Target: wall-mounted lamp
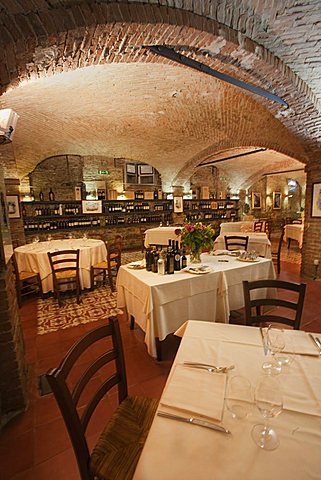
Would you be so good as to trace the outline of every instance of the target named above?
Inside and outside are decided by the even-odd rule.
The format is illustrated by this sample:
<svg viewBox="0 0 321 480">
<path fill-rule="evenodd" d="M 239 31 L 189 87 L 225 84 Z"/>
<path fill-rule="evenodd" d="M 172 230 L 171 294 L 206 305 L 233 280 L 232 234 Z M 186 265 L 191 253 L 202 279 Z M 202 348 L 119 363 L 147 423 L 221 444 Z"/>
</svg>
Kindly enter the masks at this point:
<svg viewBox="0 0 321 480">
<path fill-rule="evenodd" d="M 16 126 L 19 116 L 11 109 L 2 109 L 0 112 L 0 144 L 4 144 L 9 143 L 12 141 Z"/>
</svg>

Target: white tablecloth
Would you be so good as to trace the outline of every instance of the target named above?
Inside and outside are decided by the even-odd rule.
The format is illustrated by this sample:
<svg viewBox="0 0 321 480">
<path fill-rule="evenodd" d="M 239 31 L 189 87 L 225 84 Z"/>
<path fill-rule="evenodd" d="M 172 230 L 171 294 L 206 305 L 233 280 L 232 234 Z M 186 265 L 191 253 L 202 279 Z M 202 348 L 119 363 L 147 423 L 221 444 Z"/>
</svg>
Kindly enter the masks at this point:
<svg viewBox="0 0 321 480">
<path fill-rule="evenodd" d="M 266 234 L 262 232 L 254 233 L 246 233 L 238 231 L 239 232 L 230 232 L 230 235 L 247 236 L 249 237 L 248 247 L 248 251 L 256 251 L 257 254 L 266 258 L 271 258 L 271 243 Z M 219 235 L 216 239 L 214 243 L 214 250 L 221 250 L 225 249 L 225 244 L 224 235 Z M 229 236 L 228 232 L 226 235 Z"/>
<path fill-rule="evenodd" d="M 297 355 L 292 364 L 279 377 L 283 395 L 284 409 L 281 414 L 270 422 L 277 432 L 280 440 L 280 446 L 274 451 L 262 451 L 253 441 L 251 437 L 252 426 L 264 420 L 253 403 L 249 416 L 242 419 L 234 419 L 226 408 L 223 409 L 222 425 L 231 431 L 231 436 L 204 428 L 155 416 L 154 420 L 134 475 L 134 480 L 174 480 L 178 479 L 191 480 L 269 480 L 273 479 L 292 480 L 320 480 L 321 464 L 320 448 L 321 442 L 321 357 Z M 185 361 L 194 361 L 220 365 L 235 364 L 235 369 L 228 372 L 228 378 L 237 375 L 247 376 L 254 388 L 262 371 L 261 365 L 265 360 L 259 328 L 193 321 L 187 323 L 183 338 L 163 393 L 168 392 L 168 387 L 175 383 L 179 366 Z M 306 333 L 288 330 L 285 334 L 293 339 L 299 336 L 302 342 L 313 345 Z M 202 403 L 214 401 L 213 392 L 200 386 L 199 393 Z M 198 379 L 199 370 L 189 369 L 189 381 L 187 387 L 193 384 L 193 376 Z M 162 396 L 159 409 L 185 416 L 184 414 L 162 405 Z"/>
<path fill-rule="evenodd" d="M 220 224 L 220 235 L 233 232 L 239 232 L 243 230 L 243 235 L 245 230 L 254 232 L 254 221 L 241 221 L 239 222 L 224 222 Z"/>
<path fill-rule="evenodd" d="M 300 224 L 288 224 L 284 226 L 285 230 L 284 241 L 288 241 L 289 239 L 293 239 L 297 241 L 299 244 L 299 248 L 302 248 L 303 241 L 303 237 L 304 225 Z"/>
<path fill-rule="evenodd" d="M 180 227 L 158 227 L 146 230 L 145 233 L 145 239 L 144 244 L 146 248 L 152 245 L 159 245 L 168 246 L 168 240 L 178 240 L 180 244 L 180 237 L 175 234 L 175 230 Z"/>
<path fill-rule="evenodd" d="M 248 263 L 242 262 L 233 257 L 225 255 L 216 257 L 208 254 L 201 254 L 202 263 L 213 268 L 213 272 L 202 275 L 195 275 L 182 271 L 169 275 L 162 276 L 145 270 L 133 270 L 121 265 L 117 278 L 117 308 L 125 309 L 128 315 L 134 316 L 137 323 L 145 333 L 145 341 L 150 355 L 156 357 L 156 350 L 155 337 L 164 340 L 168 334 L 173 332 L 188 319 L 195 318 L 212 322 L 228 322 L 230 310 L 235 310 L 244 307 L 242 281 L 275 278 L 274 266 L 271 260 L 261 258 L 255 263 Z"/>
<path fill-rule="evenodd" d="M 105 244 L 102 240 L 90 239 L 66 239 L 62 240 L 54 240 L 28 244 L 16 248 L 15 253 L 19 271 L 31 271 L 39 273 L 41 278 L 43 291 L 45 293 L 53 290 L 53 285 L 51 269 L 49 259 L 47 254 L 50 252 L 69 249 L 80 249 L 80 275 L 81 289 L 90 288 L 90 267 L 93 265 L 106 259 L 107 253 Z"/>
</svg>

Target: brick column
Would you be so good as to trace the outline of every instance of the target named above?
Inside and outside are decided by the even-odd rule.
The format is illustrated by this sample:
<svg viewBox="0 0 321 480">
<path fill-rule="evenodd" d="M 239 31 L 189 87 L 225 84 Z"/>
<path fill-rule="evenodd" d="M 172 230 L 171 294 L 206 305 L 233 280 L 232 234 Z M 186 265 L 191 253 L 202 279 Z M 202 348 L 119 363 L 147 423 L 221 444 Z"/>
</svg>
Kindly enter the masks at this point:
<svg viewBox="0 0 321 480">
<path fill-rule="evenodd" d="M 302 275 L 306 275 L 308 277 L 314 277 L 315 271 L 314 261 L 315 259 L 319 260 L 318 279 L 321 279 L 321 249 L 320 245 L 321 231 L 321 217 L 311 217 L 312 193 L 312 189 L 313 183 L 321 183 L 321 170 L 320 166 L 321 160 L 321 152 L 309 162 L 306 167 L 307 178 L 306 189 L 304 233 L 302 252 L 302 258 L 301 271 Z"/>
</svg>

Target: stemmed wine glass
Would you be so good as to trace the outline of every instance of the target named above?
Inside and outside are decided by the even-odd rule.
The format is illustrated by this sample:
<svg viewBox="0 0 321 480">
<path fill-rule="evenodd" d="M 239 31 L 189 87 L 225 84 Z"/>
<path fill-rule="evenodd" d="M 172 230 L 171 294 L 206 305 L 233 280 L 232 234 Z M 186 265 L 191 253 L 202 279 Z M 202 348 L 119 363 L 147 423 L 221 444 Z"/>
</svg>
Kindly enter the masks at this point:
<svg viewBox="0 0 321 480">
<path fill-rule="evenodd" d="M 249 380 L 245 377 L 238 375 L 232 377 L 228 380 L 227 389 L 226 404 L 227 408 L 231 413 L 233 418 L 240 419 L 245 418 L 251 410 L 251 406 L 253 403 L 253 396 L 251 384 Z"/>
<path fill-rule="evenodd" d="M 274 329 L 270 328 L 266 335 L 267 346 L 272 357 L 271 359 L 263 363 L 262 367 L 264 371 L 270 374 L 276 375 L 281 373 L 282 369 L 282 362 L 279 361 L 277 354 L 283 351 L 285 347 L 284 332 L 278 329 Z"/>
<path fill-rule="evenodd" d="M 254 395 L 256 405 L 265 420 L 265 424 L 257 424 L 253 426 L 251 434 L 254 441 L 260 448 L 268 450 L 275 450 L 279 445 L 279 440 L 276 431 L 268 425 L 268 420 L 277 416 L 281 413 L 283 406 L 283 401 L 281 389 L 279 383 L 276 378 L 269 375 L 262 375 L 260 378 L 256 387 Z"/>
</svg>

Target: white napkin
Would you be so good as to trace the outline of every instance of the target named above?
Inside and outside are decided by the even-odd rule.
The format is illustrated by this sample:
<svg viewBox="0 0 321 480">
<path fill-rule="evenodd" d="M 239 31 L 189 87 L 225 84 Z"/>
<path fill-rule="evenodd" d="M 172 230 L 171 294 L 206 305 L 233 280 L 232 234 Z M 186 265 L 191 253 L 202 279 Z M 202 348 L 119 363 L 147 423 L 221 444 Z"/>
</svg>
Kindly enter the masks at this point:
<svg viewBox="0 0 321 480">
<path fill-rule="evenodd" d="M 287 332 L 285 329 L 284 333 L 285 345 L 284 352 L 298 354 L 316 356 L 320 356 L 317 346 L 313 342 L 311 338 L 309 337 L 307 333 L 303 333 L 302 331 L 294 330 Z M 288 341 L 286 340 L 288 336 Z"/>
<path fill-rule="evenodd" d="M 211 373 L 206 370 L 189 368 L 182 365 L 176 365 L 171 381 L 166 387 L 161 400 L 162 405 L 191 414 L 202 416 L 206 417 L 210 419 L 221 420 L 223 412 L 226 380 L 226 374 L 220 373 Z"/>
</svg>

